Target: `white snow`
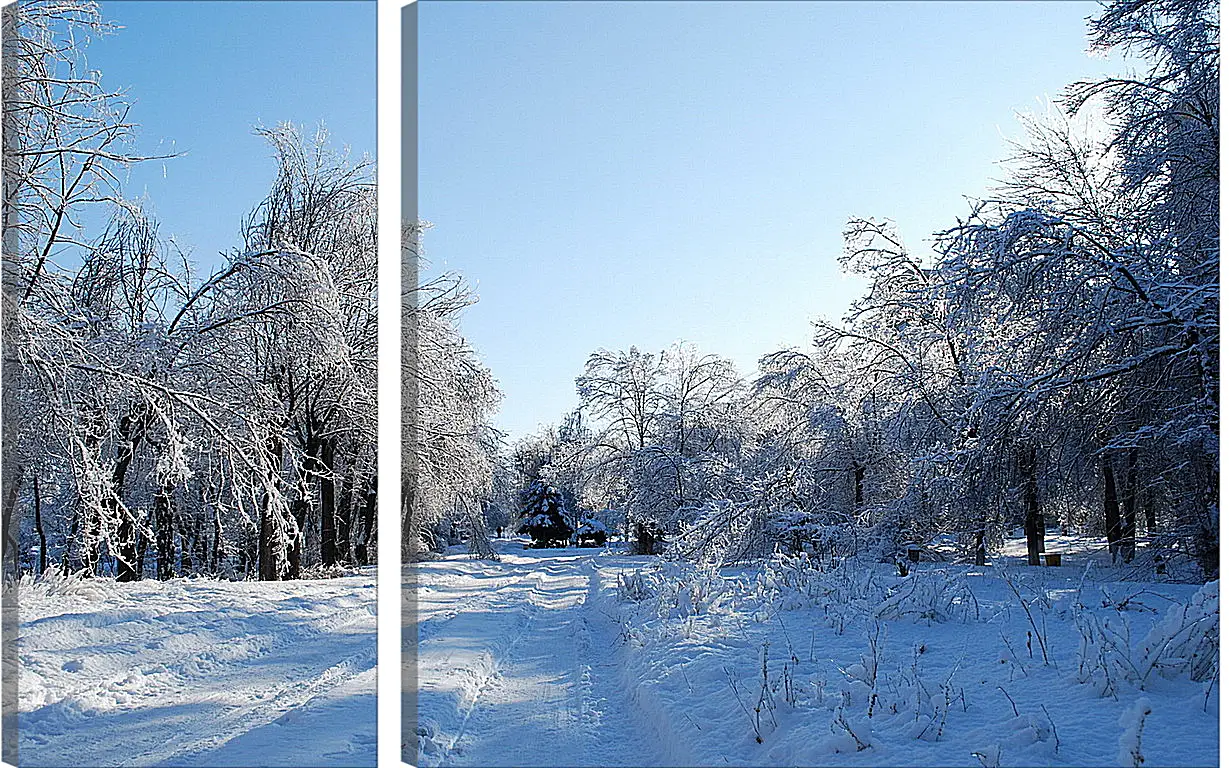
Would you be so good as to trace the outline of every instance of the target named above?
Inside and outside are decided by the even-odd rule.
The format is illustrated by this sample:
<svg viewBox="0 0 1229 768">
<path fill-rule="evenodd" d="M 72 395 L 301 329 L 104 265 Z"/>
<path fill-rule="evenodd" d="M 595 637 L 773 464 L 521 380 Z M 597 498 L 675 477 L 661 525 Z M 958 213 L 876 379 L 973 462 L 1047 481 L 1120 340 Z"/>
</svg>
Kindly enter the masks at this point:
<svg viewBox="0 0 1229 768">
<path fill-rule="evenodd" d="M 902 579 L 893 563 L 814 564 L 793 560 L 715 571 L 601 550 L 528 550 L 515 540 L 499 542 L 500 562 L 477 561 L 458 553 L 416 566 L 419 636 L 417 723 L 407 724 L 407 761 L 423 766 L 504 765 L 1112 765 L 1137 746 L 1145 765 L 1210 765 L 1218 763 L 1218 681 L 1194 660 L 1208 649 L 1188 631 L 1194 621 L 1217 637 L 1216 586 L 1092 581 L 1078 567 L 1030 568 L 1001 561 L 987 568 L 923 563 Z M 1157 638 L 1168 633 L 1168 647 L 1188 648 L 1193 663 L 1161 665 L 1144 677 Z M 1139 732 L 1139 702 L 1145 694 L 1150 714 Z M 1093 625 L 1106 631 L 1089 641 Z"/>
<path fill-rule="evenodd" d="M 281 582 L 230 582 L 199 578 L 121 584 L 109 579 L 50 578 L 19 584 L 19 753 L 22 766 L 102 765 L 229 766 L 375 766 L 376 757 L 376 713 L 375 568 L 358 575 L 334 579 Z"/>
</svg>

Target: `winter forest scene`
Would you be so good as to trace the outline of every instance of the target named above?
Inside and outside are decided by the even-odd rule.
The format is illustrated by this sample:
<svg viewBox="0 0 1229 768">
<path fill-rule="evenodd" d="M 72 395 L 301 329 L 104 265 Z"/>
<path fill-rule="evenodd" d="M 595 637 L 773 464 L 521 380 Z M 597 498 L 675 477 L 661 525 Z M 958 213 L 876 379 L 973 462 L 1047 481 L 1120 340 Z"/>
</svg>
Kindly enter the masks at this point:
<svg viewBox="0 0 1229 768">
<path fill-rule="evenodd" d="M 418 4 L 419 212 L 407 227 L 403 328 L 403 760 L 418 766 L 1212 766 L 1219 758 L 1219 6 L 1209 0 L 1111 0 L 1105 3 L 455 4 Z"/>
<path fill-rule="evenodd" d="M 374 765 L 376 752 L 375 534 L 376 526 L 376 362 L 375 3 L 160 3 L 20 0 L 3 10 L 3 433 L 4 669 L 5 762 L 21 766 Z"/>
</svg>

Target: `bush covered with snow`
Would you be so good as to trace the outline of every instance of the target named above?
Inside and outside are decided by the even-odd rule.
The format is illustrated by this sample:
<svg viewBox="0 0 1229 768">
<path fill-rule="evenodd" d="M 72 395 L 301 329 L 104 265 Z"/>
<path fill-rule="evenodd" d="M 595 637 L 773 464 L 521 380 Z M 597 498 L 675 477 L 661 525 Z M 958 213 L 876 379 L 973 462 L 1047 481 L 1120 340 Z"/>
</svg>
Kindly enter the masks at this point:
<svg viewBox="0 0 1229 768">
<path fill-rule="evenodd" d="M 576 542 L 578 546 L 604 546 L 608 537 L 608 530 L 602 522 L 591 518 L 582 520 L 575 533 Z"/>
<path fill-rule="evenodd" d="M 1080 636 L 1076 657 L 1078 665 L 1077 677 L 1082 682 L 1096 686 L 1103 695 L 1115 696 L 1123 685 L 1143 689 L 1154 677 L 1185 678 L 1197 682 L 1213 681 L 1219 678 L 1219 581 L 1213 581 L 1205 585 L 1185 603 L 1172 605 L 1163 617 L 1153 625 L 1141 642 L 1132 642 L 1130 625 L 1123 617 L 1101 614 L 1077 606 L 1074 618 Z"/>
</svg>

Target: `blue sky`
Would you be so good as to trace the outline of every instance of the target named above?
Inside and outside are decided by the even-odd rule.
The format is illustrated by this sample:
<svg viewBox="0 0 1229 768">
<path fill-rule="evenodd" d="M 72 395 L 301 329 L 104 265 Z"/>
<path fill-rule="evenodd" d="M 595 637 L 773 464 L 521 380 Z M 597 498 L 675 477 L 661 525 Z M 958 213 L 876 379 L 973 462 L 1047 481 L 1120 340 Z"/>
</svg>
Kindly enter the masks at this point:
<svg viewBox="0 0 1229 768">
<path fill-rule="evenodd" d="M 145 154 L 186 153 L 183 157 L 137 165 L 124 185 L 127 198 L 146 198 L 160 220 L 162 234 L 193 250 L 196 260 L 206 266 L 217 263 L 218 253 L 241 245 L 239 230 L 244 217 L 266 194 L 274 174 L 273 158 L 264 141 L 251 133 L 255 124 L 302 123 L 312 131 L 323 120 L 335 143 L 350 145 L 354 154 L 376 154 L 376 2 L 310 2 L 277 0 L 234 2 L 102 0 L 102 16 L 123 26 L 117 33 L 93 40 L 86 52 L 90 67 L 102 72 L 104 86 L 126 89 L 134 105 L 128 117 L 140 125 L 135 148 Z"/>
<path fill-rule="evenodd" d="M 1018 136 L 1016 112 L 1038 109 L 1072 80 L 1117 70 L 1121 62 L 1087 57 L 1085 20 L 1098 6 L 1083 2 L 568 3 L 456 3 L 422 0 L 419 5 L 419 216 L 433 224 L 423 240 L 431 270 L 457 270 L 476 286 L 481 301 L 464 316 L 463 330 L 500 382 L 506 397 L 497 423 L 516 438 L 575 406 L 574 379 L 597 347 L 659 349 L 680 338 L 732 359 L 748 374 L 760 355 L 787 346 L 807 345 L 815 316 L 840 317 L 860 286 L 837 271 L 843 226 L 850 216 L 891 217 L 914 249 L 969 210 L 963 196 L 982 195 L 1009 151 L 1004 137 Z"/>
</svg>

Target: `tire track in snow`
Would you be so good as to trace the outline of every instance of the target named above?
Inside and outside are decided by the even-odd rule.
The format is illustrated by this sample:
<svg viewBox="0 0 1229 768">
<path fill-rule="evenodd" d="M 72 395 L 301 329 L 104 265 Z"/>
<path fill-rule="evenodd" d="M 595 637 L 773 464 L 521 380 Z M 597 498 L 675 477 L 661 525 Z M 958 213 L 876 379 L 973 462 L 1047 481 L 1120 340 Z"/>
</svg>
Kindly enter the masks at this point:
<svg viewBox="0 0 1229 768">
<path fill-rule="evenodd" d="M 421 763 L 436 768 L 448 765 L 661 765 L 652 737 L 661 734 L 657 723 L 646 723 L 631 694 L 617 654 L 617 621 L 606 611 L 601 574 L 593 555 L 569 553 L 526 555 L 505 551 L 504 570 L 518 575 L 487 593 L 458 596 L 463 608 L 428 632 L 429 641 L 420 645 L 420 683 L 426 683 L 419 707 L 420 715 L 431 715 L 423 728 Z M 458 662 L 479 674 L 457 708 L 443 709 L 457 686 L 456 681 L 473 679 L 455 671 Z M 436 735 L 433 718 L 444 716 L 451 710 L 461 723 Z M 498 616 L 517 612 L 516 625 Z M 435 567 L 465 567 L 454 559 Z M 457 621 L 468 613 L 469 622 Z M 498 642 L 501 633 L 509 642 Z"/>
<path fill-rule="evenodd" d="M 20 716 L 23 757 L 35 764 L 78 765 L 86 754 L 91 762 L 116 765 L 189 764 L 260 727 L 311 711 L 311 701 L 348 685 L 338 699 L 374 693 L 374 686 L 356 678 L 375 669 L 374 583 L 354 580 L 298 583 L 292 586 L 262 583 L 214 583 L 202 580 L 122 587 L 104 584 L 91 594 L 47 595 L 33 605 L 42 617 L 23 625 L 22 648 L 40 659 L 39 673 L 23 677 L 29 700 Z M 108 603 L 141 604 L 144 617 L 107 607 L 95 612 L 90 607 Z M 295 745 L 308 755 L 316 741 L 310 738 Z M 325 737 L 316 758 L 326 758 L 323 745 L 336 740 Z M 91 628 L 84 638 L 76 628 Z"/>
<path fill-rule="evenodd" d="M 169 740 L 163 735 L 157 736 L 161 746 L 130 756 L 119 764 L 120 768 L 128 766 L 193 762 L 192 758 L 206 755 L 235 737 L 246 733 L 257 727 L 277 722 L 307 705 L 310 701 L 347 682 L 376 665 L 376 653 L 374 648 L 353 654 L 310 678 L 271 689 L 272 695 L 254 704 L 239 707 L 192 730 Z"/>
<path fill-rule="evenodd" d="M 438 717 L 450 711 L 460 720 L 445 716 L 456 725 L 437 735 L 433 721 L 419 725 L 421 762 L 434 767 L 452 764 L 483 763 L 482 754 L 500 763 L 506 759 L 507 731 L 515 725 L 509 718 L 509 707 L 531 719 L 536 735 L 562 750 L 575 741 L 579 707 L 575 697 L 574 663 L 560 670 L 560 662 L 569 658 L 576 606 L 584 601 L 585 593 L 577 590 L 575 567 L 572 563 L 534 562 L 511 556 L 499 567 L 508 578 L 494 580 L 489 569 L 483 575 L 495 583 L 487 586 L 485 594 L 463 595 L 464 610 L 450 611 L 444 623 L 427 631 L 428 640 L 419 642 L 420 679 L 435 683 L 420 690 L 419 713 L 424 713 L 423 697 L 430 697 L 432 706 L 424 708 Z M 441 713 L 440 709 L 455 690 L 460 678 L 461 701 Z M 502 613 L 516 615 L 512 624 L 498 617 Z M 468 565 L 454 560 L 442 567 Z M 454 575 L 444 575 L 452 585 L 458 583 Z M 430 584 L 429 576 L 419 584 Z"/>
<path fill-rule="evenodd" d="M 533 619 L 529 612 L 522 612 L 523 619 L 520 623 L 517 631 L 504 651 L 502 659 L 498 657 L 492 657 L 490 670 L 483 676 L 463 712 L 461 720 L 456 732 L 452 737 L 435 764 L 436 768 L 443 765 L 450 755 L 455 754 L 459 742 L 465 736 L 467 727 L 474 712 L 483 696 L 500 675 L 502 666 L 506 665 L 507 659 L 520 643 Z"/>
</svg>

